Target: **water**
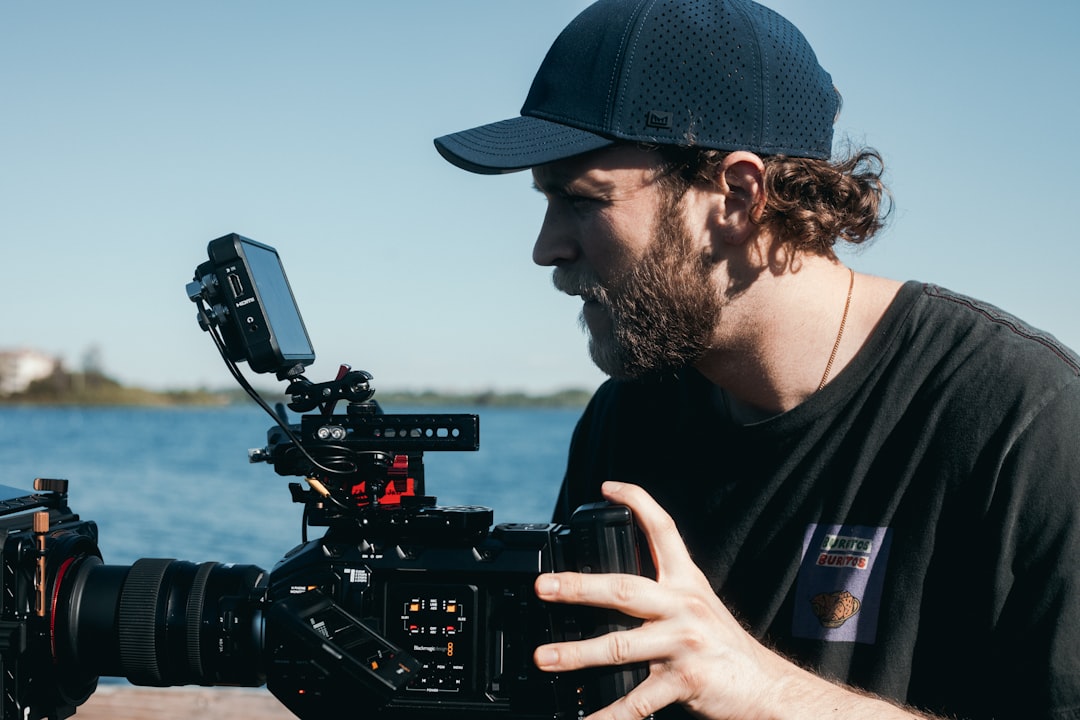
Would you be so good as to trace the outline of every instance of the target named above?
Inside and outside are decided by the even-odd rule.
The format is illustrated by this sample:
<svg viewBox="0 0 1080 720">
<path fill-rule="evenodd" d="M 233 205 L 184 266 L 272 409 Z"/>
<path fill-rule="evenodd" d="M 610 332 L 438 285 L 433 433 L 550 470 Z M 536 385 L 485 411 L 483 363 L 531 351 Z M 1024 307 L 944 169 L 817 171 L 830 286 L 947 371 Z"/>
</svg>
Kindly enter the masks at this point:
<svg viewBox="0 0 1080 720">
<path fill-rule="evenodd" d="M 99 524 L 99 546 L 107 564 L 129 564 L 139 557 L 168 557 L 198 562 L 213 561 L 255 564 L 268 569 L 301 539 L 301 506 L 291 502 L 287 485 L 300 479 L 278 476 L 269 464 L 248 464 L 247 448 L 263 446 L 271 419 L 255 406 L 224 408 L 0 408 L 0 484 L 29 490 L 34 477 L 54 477 L 70 479 L 69 504 L 76 513 Z M 570 435 L 580 411 L 576 409 L 491 409 L 480 412 L 481 448 L 478 452 L 430 452 L 425 455 L 426 490 L 444 505 L 484 505 L 494 509 L 496 522 L 547 521 L 563 471 Z M 462 412 L 459 407 L 418 412 Z M 410 412 L 408 408 L 394 408 L 387 412 Z"/>
</svg>

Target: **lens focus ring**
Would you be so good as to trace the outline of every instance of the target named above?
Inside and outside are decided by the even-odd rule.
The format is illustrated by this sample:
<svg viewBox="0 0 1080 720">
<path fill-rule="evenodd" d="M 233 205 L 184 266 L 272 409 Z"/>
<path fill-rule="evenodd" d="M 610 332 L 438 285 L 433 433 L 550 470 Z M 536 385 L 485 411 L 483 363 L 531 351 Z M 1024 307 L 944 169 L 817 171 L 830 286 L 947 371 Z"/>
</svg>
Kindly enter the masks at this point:
<svg viewBox="0 0 1080 720">
<path fill-rule="evenodd" d="M 163 579 L 174 559 L 164 559 L 142 558 L 133 563 L 124 585 L 119 603 L 118 635 L 120 659 L 126 675 L 135 685 L 163 686 L 163 681 L 159 666 L 155 624 Z"/>
</svg>

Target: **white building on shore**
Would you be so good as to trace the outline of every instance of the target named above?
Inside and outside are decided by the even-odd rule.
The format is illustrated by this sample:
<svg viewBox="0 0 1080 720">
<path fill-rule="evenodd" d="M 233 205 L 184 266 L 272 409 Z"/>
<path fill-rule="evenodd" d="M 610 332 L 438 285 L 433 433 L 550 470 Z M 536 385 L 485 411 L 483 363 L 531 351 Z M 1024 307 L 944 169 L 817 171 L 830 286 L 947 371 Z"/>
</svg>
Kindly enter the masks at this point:
<svg viewBox="0 0 1080 720">
<path fill-rule="evenodd" d="M 58 369 L 60 362 L 58 358 L 33 349 L 18 349 L 16 350 L 0 350 L 0 396 L 9 395 L 24 392 L 34 381 L 48 377 Z"/>
</svg>

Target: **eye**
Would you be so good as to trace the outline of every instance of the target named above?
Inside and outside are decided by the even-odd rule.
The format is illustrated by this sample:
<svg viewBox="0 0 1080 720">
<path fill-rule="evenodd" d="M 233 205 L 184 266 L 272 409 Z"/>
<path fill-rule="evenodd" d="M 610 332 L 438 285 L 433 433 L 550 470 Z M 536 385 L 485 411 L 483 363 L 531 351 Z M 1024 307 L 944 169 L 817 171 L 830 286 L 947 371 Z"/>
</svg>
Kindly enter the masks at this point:
<svg viewBox="0 0 1080 720">
<path fill-rule="evenodd" d="M 566 195 L 564 199 L 572 206 L 579 209 L 584 209 L 593 207 L 601 204 L 601 200 L 597 198 L 581 195 Z"/>
<path fill-rule="evenodd" d="M 611 204 L 610 198 L 603 194 L 574 192 L 565 192 L 559 194 L 558 199 L 561 202 L 571 211 L 579 215 L 586 215 L 601 212 Z"/>
<path fill-rule="evenodd" d="M 576 192 L 568 188 L 561 187 L 545 190 L 534 185 L 544 196 L 550 205 L 559 204 L 579 214 L 587 213 L 606 206 L 609 202 L 607 198 L 603 196 Z"/>
</svg>

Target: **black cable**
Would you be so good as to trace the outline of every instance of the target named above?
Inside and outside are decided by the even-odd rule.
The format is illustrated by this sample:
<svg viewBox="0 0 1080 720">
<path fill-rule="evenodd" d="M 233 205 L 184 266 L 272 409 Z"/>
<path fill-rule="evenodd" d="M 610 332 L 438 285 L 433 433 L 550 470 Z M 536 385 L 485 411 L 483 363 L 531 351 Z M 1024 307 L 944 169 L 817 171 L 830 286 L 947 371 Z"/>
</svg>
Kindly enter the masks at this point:
<svg viewBox="0 0 1080 720">
<path fill-rule="evenodd" d="M 219 334 L 216 325 L 211 323 L 202 302 L 195 302 L 203 326 L 210 335 L 229 372 L 241 387 L 274 421 L 282 430 L 293 444 L 315 468 L 329 475 L 348 475 L 350 472 L 338 470 L 324 466 L 314 458 L 291 429 L 263 399 L 242 374 L 235 361 L 230 358 L 223 339 Z M 344 512 L 350 513 L 354 510 L 334 496 L 328 487 L 320 484 L 324 492 L 319 493 Z"/>
</svg>

